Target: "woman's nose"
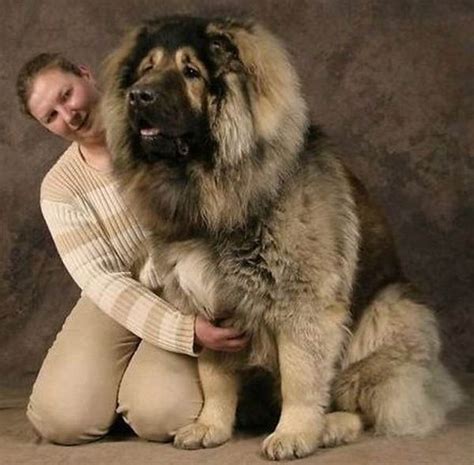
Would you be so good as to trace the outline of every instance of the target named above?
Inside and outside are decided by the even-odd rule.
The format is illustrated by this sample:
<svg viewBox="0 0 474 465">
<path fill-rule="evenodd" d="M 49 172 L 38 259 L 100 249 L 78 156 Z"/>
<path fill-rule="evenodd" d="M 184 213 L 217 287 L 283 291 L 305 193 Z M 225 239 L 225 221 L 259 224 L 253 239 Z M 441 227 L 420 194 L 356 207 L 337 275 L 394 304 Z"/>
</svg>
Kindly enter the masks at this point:
<svg viewBox="0 0 474 465">
<path fill-rule="evenodd" d="M 61 107 L 60 112 L 65 122 L 70 126 L 74 127 L 79 125 L 80 123 L 80 114 L 66 105 L 65 105 Z"/>
<path fill-rule="evenodd" d="M 58 114 L 59 112 L 63 119 L 63 120 L 69 124 L 71 120 L 73 117 L 73 112 L 69 108 L 65 106 L 60 106 L 62 107 L 58 108 Z"/>
</svg>

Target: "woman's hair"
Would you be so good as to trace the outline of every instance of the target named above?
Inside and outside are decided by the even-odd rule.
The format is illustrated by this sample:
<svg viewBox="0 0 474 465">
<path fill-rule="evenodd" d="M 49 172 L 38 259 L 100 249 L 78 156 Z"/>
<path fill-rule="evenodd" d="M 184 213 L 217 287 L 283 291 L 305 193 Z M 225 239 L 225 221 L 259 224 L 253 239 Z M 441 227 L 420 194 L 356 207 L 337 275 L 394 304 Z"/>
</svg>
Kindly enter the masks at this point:
<svg viewBox="0 0 474 465">
<path fill-rule="evenodd" d="M 16 91 L 21 111 L 26 115 L 32 117 L 31 113 L 28 106 L 28 101 L 30 96 L 32 83 L 38 74 L 43 71 L 56 68 L 68 73 L 71 73 L 79 76 L 81 75 L 81 71 L 79 67 L 59 53 L 49 53 L 41 53 L 33 57 L 23 65 L 18 74 L 16 84 Z"/>
</svg>

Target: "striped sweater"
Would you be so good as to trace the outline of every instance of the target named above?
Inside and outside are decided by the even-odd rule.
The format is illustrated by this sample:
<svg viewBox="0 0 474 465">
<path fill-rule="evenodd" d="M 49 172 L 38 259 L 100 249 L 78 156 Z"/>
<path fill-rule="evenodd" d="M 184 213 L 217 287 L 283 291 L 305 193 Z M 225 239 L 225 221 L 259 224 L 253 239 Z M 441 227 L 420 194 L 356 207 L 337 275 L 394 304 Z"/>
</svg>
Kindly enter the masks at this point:
<svg viewBox="0 0 474 465">
<path fill-rule="evenodd" d="M 142 339 L 169 351 L 193 355 L 194 329 L 194 317 L 182 314 L 158 296 L 160 285 L 158 274 L 152 261 L 148 236 L 119 194 L 116 181 L 111 174 L 99 172 L 87 165 L 80 155 L 78 145 L 74 142 L 64 153 L 44 178 L 41 188 L 41 209 L 60 256 L 69 273 L 82 290 L 101 310 Z"/>
</svg>

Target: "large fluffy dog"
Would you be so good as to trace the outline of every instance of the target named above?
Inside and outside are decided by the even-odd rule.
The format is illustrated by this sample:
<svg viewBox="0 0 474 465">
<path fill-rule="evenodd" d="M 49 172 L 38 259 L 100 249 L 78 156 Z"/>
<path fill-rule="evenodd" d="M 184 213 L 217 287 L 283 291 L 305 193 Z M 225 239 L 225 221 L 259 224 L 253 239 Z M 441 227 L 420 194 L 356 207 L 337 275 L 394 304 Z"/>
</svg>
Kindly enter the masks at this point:
<svg viewBox="0 0 474 465">
<path fill-rule="evenodd" d="M 228 355 L 206 352 L 198 359 L 205 403 L 197 422 L 176 432 L 175 445 L 185 448 L 210 447 L 225 442 L 231 436 L 237 401 L 239 371 L 258 365 L 276 374 L 281 392 L 281 415 L 275 431 L 262 443 L 265 454 L 274 460 L 305 456 L 321 446 L 354 440 L 363 424 L 388 434 L 425 434 L 442 424 L 446 411 L 460 400 L 459 391 L 439 361 L 440 340 L 433 312 L 419 301 L 412 287 L 403 278 L 388 229 L 377 210 L 370 204 L 362 187 L 335 157 L 317 132 L 309 128 L 306 109 L 296 74 L 280 41 L 255 22 L 174 17 L 146 22 L 129 34 L 110 58 L 105 69 L 104 117 L 117 171 L 129 197 L 145 224 L 156 233 L 156 260 L 163 277 L 163 295 L 184 312 L 199 312 L 217 321 L 225 310 L 233 309 L 227 321 L 251 335 L 251 346 L 243 353 Z"/>
</svg>

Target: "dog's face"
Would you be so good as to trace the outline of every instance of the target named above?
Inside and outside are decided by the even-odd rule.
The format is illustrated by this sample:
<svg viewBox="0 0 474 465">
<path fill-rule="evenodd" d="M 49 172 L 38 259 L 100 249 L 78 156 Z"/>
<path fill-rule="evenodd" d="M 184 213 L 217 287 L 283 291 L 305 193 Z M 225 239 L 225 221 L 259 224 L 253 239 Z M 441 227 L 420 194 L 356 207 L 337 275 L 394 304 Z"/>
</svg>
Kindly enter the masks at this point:
<svg viewBox="0 0 474 465">
<path fill-rule="evenodd" d="M 150 48 L 140 60 L 130 79 L 131 84 L 127 90 L 128 111 L 130 123 L 143 151 L 149 160 L 164 157 L 180 160 L 210 152 L 206 143 L 210 138 L 210 130 L 207 109 L 211 99 L 216 99 L 223 86 L 222 77 L 223 69 L 232 66 L 235 70 L 240 69 L 237 49 L 223 36 L 212 37 L 205 34 L 201 24 L 186 24 L 185 27 L 176 28 L 163 27 L 154 35 Z"/>
<path fill-rule="evenodd" d="M 169 157 L 177 160 L 186 158 L 199 149 L 205 136 L 208 132 L 204 110 L 209 97 L 207 88 L 208 76 L 207 68 L 198 57 L 196 50 L 190 47 L 179 47 L 175 50 L 170 50 L 157 43 L 138 64 L 134 81 L 127 92 L 128 113 L 131 127 L 143 151 L 149 160 L 162 157 Z"/>
<path fill-rule="evenodd" d="M 207 21 L 189 18 L 175 21 L 164 22 L 158 21 L 149 23 L 137 34 L 134 51 L 122 65 L 122 72 L 120 85 L 127 107 L 128 120 L 135 144 L 137 156 L 141 154 L 146 161 L 152 162 L 164 159 L 178 163 L 185 163 L 194 158 L 211 157 L 216 142 L 212 132 L 210 113 L 225 99 L 229 90 L 226 80 L 230 73 L 239 77 L 243 83 L 246 70 L 240 59 L 238 49 L 229 36 L 219 31 L 210 32 Z"/>
<path fill-rule="evenodd" d="M 274 36 L 256 23 L 183 17 L 172 17 L 146 22 L 127 36 L 120 47 L 110 56 L 105 68 L 103 112 L 109 145 L 115 157 L 115 166 L 128 190 L 133 191 L 138 202 L 146 202 L 149 208 L 167 219 L 211 225 L 242 223 L 248 215 L 250 203 L 262 204 L 262 199 L 274 194 L 302 146 L 306 124 L 306 107 L 299 90 L 299 81 L 283 46 Z"/>
</svg>

